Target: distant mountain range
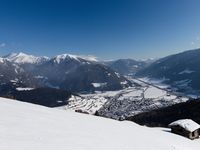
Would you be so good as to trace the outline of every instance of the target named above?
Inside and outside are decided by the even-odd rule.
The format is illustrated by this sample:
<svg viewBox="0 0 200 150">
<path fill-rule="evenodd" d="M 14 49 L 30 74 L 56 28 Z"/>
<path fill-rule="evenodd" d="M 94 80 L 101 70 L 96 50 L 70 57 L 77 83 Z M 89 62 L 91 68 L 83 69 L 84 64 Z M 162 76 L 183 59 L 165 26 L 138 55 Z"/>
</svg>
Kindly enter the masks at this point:
<svg viewBox="0 0 200 150">
<path fill-rule="evenodd" d="M 113 61 L 107 61 L 101 62 L 92 56 L 81 56 L 66 54 L 58 55 L 51 58 L 45 57 L 46 56 L 38 57 L 22 53 L 12 53 L 0 58 L 0 94 L 9 93 L 8 89 L 15 89 L 19 87 L 26 88 L 54 88 L 77 93 L 92 93 L 95 91 L 110 91 L 123 89 L 132 86 L 132 83 L 126 78 L 123 76 L 130 76 L 138 78 L 145 77 L 170 85 L 174 90 L 186 94 L 200 95 L 200 78 L 199 80 L 200 72 L 200 49 L 196 49 L 173 55 L 168 56 L 157 60 L 150 59 L 145 61 L 138 61 L 131 59 L 121 59 Z"/>
<path fill-rule="evenodd" d="M 190 102 L 182 105 L 175 105 L 178 107 L 169 107 L 168 109 L 173 111 L 177 118 L 171 117 L 165 122 L 162 117 L 160 119 L 160 112 L 154 114 L 154 110 L 190 100 L 189 98 L 172 90 L 164 89 L 148 83 L 136 78 L 145 77 L 160 81 L 169 85 L 174 89 L 175 89 L 186 94 L 194 94 L 198 95 L 200 92 L 200 49 L 197 49 L 169 56 L 156 60 L 138 61 L 130 59 L 120 59 L 115 61 L 103 62 L 98 61 L 95 57 L 87 56 L 81 56 L 66 54 L 58 55 L 51 58 L 45 57 L 38 57 L 21 53 L 13 53 L 0 58 L 0 96 L 10 98 L 17 99 L 23 101 L 50 107 L 58 107 L 93 114 L 100 116 L 122 120 L 126 119 L 135 121 L 135 116 L 138 117 L 136 121 L 149 125 L 148 117 L 146 121 L 146 113 L 144 116 L 140 113 L 146 112 L 150 112 L 153 117 L 155 117 L 155 126 L 164 126 L 182 116 L 186 116 L 189 114 L 178 111 L 179 107 L 183 111 L 186 105 L 190 106 Z M 195 106 L 192 102 L 192 107 Z M 194 107 L 195 111 L 198 108 Z M 164 113 L 163 116 L 168 115 Z M 181 116 L 177 115 L 181 113 Z"/>
<path fill-rule="evenodd" d="M 197 50 L 192 50 L 183 52 L 178 54 L 168 56 L 164 58 L 158 60 L 154 62 L 150 65 L 137 72 L 136 75 L 139 77 L 147 77 L 153 79 L 157 79 L 162 80 L 164 84 L 165 83 L 170 85 L 175 88 L 179 91 L 184 93 L 191 94 L 199 95 L 200 93 L 200 49 L 195 49 Z"/>
<path fill-rule="evenodd" d="M 79 56 L 67 54 L 59 55 L 51 58 L 45 57 L 37 57 L 32 55 L 28 55 L 23 53 L 13 53 L 0 58 L 0 78 L 1 84 L 5 84 L 12 83 L 17 87 L 30 87 L 34 88 L 43 87 L 47 87 L 56 88 L 73 92 L 92 92 L 96 90 L 118 90 L 127 87 L 131 86 L 131 82 L 121 75 L 108 67 L 96 61 L 95 57 Z"/>
<path fill-rule="evenodd" d="M 37 57 L 32 55 L 28 55 L 24 53 L 20 52 L 21 53 L 12 53 L 5 56 L 3 56 L 3 58 L 11 62 L 21 64 L 39 64 L 43 62 L 48 61 L 50 58 L 44 56 L 42 57 Z"/>
<path fill-rule="evenodd" d="M 140 70 L 144 68 L 149 64 L 151 63 L 148 61 L 138 61 L 131 59 L 119 59 L 117 60 L 104 62 L 104 64 L 108 66 L 114 70 L 120 73 L 121 74 L 125 75 L 129 75 L 133 76 L 134 75 Z"/>
<path fill-rule="evenodd" d="M 200 49 L 194 49 L 196 50 L 191 50 L 176 54 L 165 57 L 157 60 L 151 59 L 144 61 L 138 61 L 131 59 L 120 59 L 115 61 L 111 61 L 105 62 L 103 63 L 105 64 L 114 70 L 124 75 L 127 75 L 132 76 L 138 78 L 147 78 L 151 80 L 156 80 L 156 82 L 158 82 L 163 83 L 168 85 L 175 91 L 190 95 L 200 95 L 200 58 Z"/>
</svg>

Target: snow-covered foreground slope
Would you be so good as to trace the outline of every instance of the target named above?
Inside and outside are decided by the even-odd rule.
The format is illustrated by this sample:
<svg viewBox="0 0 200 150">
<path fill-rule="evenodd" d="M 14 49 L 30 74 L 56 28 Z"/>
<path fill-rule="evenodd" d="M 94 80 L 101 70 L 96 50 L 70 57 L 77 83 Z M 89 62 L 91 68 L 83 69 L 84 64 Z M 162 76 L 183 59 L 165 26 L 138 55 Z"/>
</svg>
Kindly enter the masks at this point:
<svg viewBox="0 0 200 150">
<path fill-rule="evenodd" d="M 185 138 L 165 131 L 161 129 L 143 127 L 129 121 L 121 122 L 117 121 L 94 116 L 54 109 L 16 101 L 0 98 L 0 149 L 3 150 L 66 150 L 139 150 L 197 150 L 200 146 L 200 140 L 192 141 Z"/>
</svg>

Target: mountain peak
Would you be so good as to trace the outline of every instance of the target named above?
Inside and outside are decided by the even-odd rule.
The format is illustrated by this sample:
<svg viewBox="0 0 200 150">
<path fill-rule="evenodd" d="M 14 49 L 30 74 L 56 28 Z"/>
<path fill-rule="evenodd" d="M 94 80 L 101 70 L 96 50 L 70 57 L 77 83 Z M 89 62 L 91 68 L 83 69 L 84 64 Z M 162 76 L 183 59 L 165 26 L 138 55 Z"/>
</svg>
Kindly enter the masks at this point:
<svg viewBox="0 0 200 150">
<path fill-rule="evenodd" d="M 76 55 L 66 54 L 60 54 L 62 55 L 58 55 L 54 57 L 55 61 L 58 63 L 59 63 L 64 60 L 69 59 L 69 60 L 74 59 L 74 60 L 79 61 L 78 57 Z"/>
<path fill-rule="evenodd" d="M 79 62 L 83 61 L 87 61 L 96 62 L 97 61 L 96 57 L 88 55 L 88 56 L 73 55 L 71 54 L 60 54 L 62 55 L 58 55 L 54 57 L 54 61 L 58 63 L 59 63 L 64 60 L 74 60 Z"/>
<path fill-rule="evenodd" d="M 22 52 L 18 52 L 20 53 L 11 53 L 3 57 L 4 58 L 12 62 L 18 63 L 21 64 L 29 63 L 30 64 L 37 64 L 49 59 L 48 57 L 38 57 L 31 55 L 26 54 Z"/>
</svg>

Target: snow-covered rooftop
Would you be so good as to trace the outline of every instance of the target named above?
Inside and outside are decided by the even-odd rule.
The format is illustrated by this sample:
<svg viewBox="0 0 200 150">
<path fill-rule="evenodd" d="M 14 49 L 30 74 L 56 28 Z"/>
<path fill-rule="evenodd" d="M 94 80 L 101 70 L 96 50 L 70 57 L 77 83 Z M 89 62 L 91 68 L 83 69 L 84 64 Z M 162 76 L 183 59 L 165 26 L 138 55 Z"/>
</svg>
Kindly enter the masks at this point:
<svg viewBox="0 0 200 150">
<path fill-rule="evenodd" d="M 174 122 L 173 121 L 170 125 L 169 123 L 170 128 L 172 126 L 177 126 L 177 125 L 181 127 L 190 132 L 192 132 L 200 128 L 200 125 L 193 121 L 194 120 L 188 119 L 180 119 L 182 120 L 178 120 Z"/>
</svg>

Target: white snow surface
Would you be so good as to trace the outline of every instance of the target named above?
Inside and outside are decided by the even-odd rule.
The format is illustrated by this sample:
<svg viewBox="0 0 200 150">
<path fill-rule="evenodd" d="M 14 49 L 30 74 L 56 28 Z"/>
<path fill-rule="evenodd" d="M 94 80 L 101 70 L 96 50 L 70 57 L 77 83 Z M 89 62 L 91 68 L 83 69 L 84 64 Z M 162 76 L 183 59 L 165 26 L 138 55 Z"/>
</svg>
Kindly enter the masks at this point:
<svg viewBox="0 0 200 150">
<path fill-rule="evenodd" d="M 96 57 L 94 56 L 89 55 L 87 56 L 76 55 L 68 54 L 60 54 L 62 55 L 58 55 L 53 58 L 54 60 L 54 62 L 58 63 L 58 64 L 64 60 L 68 59 L 72 60 L 70 59 L 75 60 L 77 60 L 75 61 L 81 62 L 81 60 L 89 61 L 93 61 L 91 62 L 96 61 L 97 61 Z"/>
<path fill-rule="evenodd" d="M 90 61 L 92 61 L 97 62 L 97 60 L 98 62 L 97 57 L 90 55 L 85 56 L 82 55 L 78 57 L 82 57 L 80 58 Z"/>
<path fill-rule="evenodd" d="M 193 82 L 191 81 L 193 80 L 186 79 L 184 80 L 182 80 L 174 82 L 175 84 L 176 85 L 180 87 L 189 87 L 189 83 Z"/>
<path fill-rule="evenodd" d="M 138 79 L 147 83 L 149 83 L 161 88 L 170 88 L 170 85 L 164 84 L 165 81 L 170 80 L 166 78 L 156 79 L 154 79 L 146 77 L 142 77 L 144 78 L 140 78 Z"/>
<path fill-rule="evenodd" d="M 146 89 L 144 93 L 146 99 L 147 98 L 155 98 L 164 96 L 168 93 L 166 91 L 159 89 L 155 87 L 151 86 L 151 87 Z"/>
<path fill-rule="evenodd" d="M 100 87 L 104 86 L 108 83 L 92 83 L 93 87 L 97 88 Z"/>
<path fill-rule="evenodd" d="M 122 82 L 119 84 L 126 85 L 127 83 L 127 81 L 126 80 Z"/>
<path fill-rule="evenodd" d="M 182 120 L 178 120 L 176 121 L 171 123 L 169 126 L 176 126 L 177 125 L 181 127 L 190 132 L 192 132 L 200 128 L 200 125 L 193 121 L 194 120 L 188 119 L 180 119 Z"/>
<path fill-rule="evenodd" d="M 4 63 L 4 58 L 1 58 L 0 56 L 0 63 Z"/>
<path fill-rule="evenodd" d="M 196 72 L 188 69 L 186 69 L 178 73 L 181 74 L 190 74 L 194 72 Z"/>
<path fill-rule="evenodd" d="M 37 64 L 47 60 L 49 60 L 49 58 L 45 56 L 41 57 L 38 57 L 31 55 L 26 54 L 22 52 L 18 53 L 12 53 L 4 57 L 6 59 L 9 61 L 16 63 L 23 64 L 28 63 L 33 64 Z"/>
<path fill-rule="evenodd" d="M 3 58 L 0 58 L 0 63 L 3 63 L 3 60 L 5 59 L 11 62 L 17 63 L 20 64 L 37 64 L 48 61 L 48 60 L 52 60 L 58 64 L 64 60 L 75 60 L 79 62 L 86 63 L 90 64 L 90 62 L 96 62 L 98 61 L 96 57 L 91 55 L 83 56 L 85 55 L 78 55 L 64 54 L 58 55 L 52 58 L 51 58 L 44 56 L 39 57 L 31 55 L 26 54 L 22 52 L 18 52 L 20 53 L 12 53 L 3 57 Z"/>
<path fill-rule="evenodd" d="M 142 127 L 132 122 L 126 121 L 121 122 L 105 118 L 71 112 L 30 104 L 8 99 L 0 98 L 0 149 L 3 150 L 71 150 L 145 150 L 199 150 L 200 144 L 200 140 L 193 141 L 183 137 L 167 132 L 165 132 L 169 129 Z"/>
<path fill-rule="evenodd" d="M 25 88 L 21 87 L 17 87 L 16 90 L 19 91 L 29 91 L 35 89 L 33 88 L 27 87 Z"/>
</svg>

